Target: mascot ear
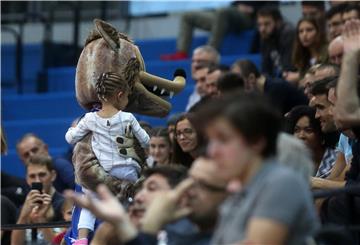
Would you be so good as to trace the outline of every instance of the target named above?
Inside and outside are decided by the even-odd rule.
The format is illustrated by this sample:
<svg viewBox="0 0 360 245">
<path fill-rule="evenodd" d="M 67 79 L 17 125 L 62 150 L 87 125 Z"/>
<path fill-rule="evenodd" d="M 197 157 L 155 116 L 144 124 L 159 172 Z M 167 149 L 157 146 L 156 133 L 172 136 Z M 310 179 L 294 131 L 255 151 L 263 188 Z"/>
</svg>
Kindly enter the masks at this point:
<svg viewBox="0 0 360 245">
<path fill-rule="evenodd" d="M 120 48 L 120 44 L 117 33 L 118 33 L 116 29 L 112 26 L 106 22 L 99 19 L 95 19 L 94 22 L 96 28 L 100 34 L 108 44 L 114 51 L 116 51 Z"/>
</svg>

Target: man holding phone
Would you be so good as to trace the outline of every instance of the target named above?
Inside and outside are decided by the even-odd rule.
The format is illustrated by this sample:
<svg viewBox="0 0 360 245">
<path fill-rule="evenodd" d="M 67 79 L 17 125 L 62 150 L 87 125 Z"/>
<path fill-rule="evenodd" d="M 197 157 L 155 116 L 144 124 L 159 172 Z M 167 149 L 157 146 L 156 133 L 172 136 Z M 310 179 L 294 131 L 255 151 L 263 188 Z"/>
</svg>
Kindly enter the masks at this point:
<svg viewBox="0 0 360 245">
<path fill-rule="evenodd" d="M 26 198 L 24 204 L 21 209 L 17 222 L 17 224 L 43 223 L 62 220 L 61 210 L 64 200 L 63 196 L 54 189 L 53 182 L 56 177 L 56 172 L 53 167 L 51 158 L 49 156 L 39 155 L 35 155 L 30 158 L 26 167 L 26 180 L 31 189 Z M 24 244 L 28 239 L 27 235 L 25 230 L 14 230 L 12 233 L 12 244 Z M 51 239 L 52 233 L 51 229 L 42 229 L 43 236 L 45 240 Z"/>
</svg>

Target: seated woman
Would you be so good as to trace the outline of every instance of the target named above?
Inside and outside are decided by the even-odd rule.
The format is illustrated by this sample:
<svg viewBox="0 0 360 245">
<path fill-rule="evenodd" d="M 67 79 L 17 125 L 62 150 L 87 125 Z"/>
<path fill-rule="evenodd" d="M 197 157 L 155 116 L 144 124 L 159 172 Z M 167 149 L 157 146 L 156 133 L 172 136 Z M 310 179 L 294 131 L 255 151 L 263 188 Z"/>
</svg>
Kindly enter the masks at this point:
<svg viewBox="0 0 360 245">
<path fill-rule="evenodd" d="M 280 130 L 280 117 L 264 98 L 259 95 L 251 94 L 237 94 L 232 97 L 227 98 L 208 105 L 207 111 L 202 112 L 206 121 L 205 130 L 209 141 L 207 150 L 210 157 L 214 159 L 219 177 L 229 182 L 228 187 L 237 185 L 237 190 L 223 203 L 217 228 L 212 239 L 212 244 L 305 244 L 307 239 L 312 235 L 317 226 L 315 211 L 308 183 L 292 170 L 278 163 L 275 157 L 277 137 Z"/>
<path fill-rule="evenodd" d="M 177 120 L 175 126 L 175 139 L 173 147 L 172 163 L 180 164 L 185 166 L 190 167 L 194 159 L 199 156 L 200 152 L 203 150 L 204 142 L 202 135 L 195 130 L 195 119 L 193 113 L 187 113 L 180 116 Z"/>
<path fill-rule="evenodd" d="M 288 133 L 292 134 L 296 137 L 303 141 L 307 147 L 311 150 L 312 154 L 315 172 L 314 175 L 316 177 L 325 178 L 330 175 L 331 172 L 323 172 L 322 170 L 324 165 L 329 164 L 332 166 L 335 164 L 336 158 L 336 152 L 334 148 L 329 145 L 323 134 L 321 130 L 320 122 L 315 117 L 316 110 L 308 106 L 297 106 L 290 111 L 287 116 L 288 127 L 287 129 Z"/>
<path fill-rule="evenodd" d="M 315 18 L 309 17 L 304 17 L 298 21 L 296 30 L 297 36 L 295 40 L 293 50 L 292 57 L 292 61 L 293 65 L 297 70 L 296 72 L 288 71 L 283 73 L 283 78 L 288 81 L 297 84 L 300 79 L 305 75 L 306 70 L 310 68 L 312 65 L 326 62 L 328 58 L 326 36 L 323 29 Z"/>
<path fill-rule="evenodd" d="M 169 164 L 170 162 L 172 149 L 172 145 L 169 136 L 167 128 L 161 127 L 160 127 L 152 129 L 150 136 L 149 147 L 149 157 L 147 160 L 149 167 L 152 167 L 158 164 Z"/>
</svg>

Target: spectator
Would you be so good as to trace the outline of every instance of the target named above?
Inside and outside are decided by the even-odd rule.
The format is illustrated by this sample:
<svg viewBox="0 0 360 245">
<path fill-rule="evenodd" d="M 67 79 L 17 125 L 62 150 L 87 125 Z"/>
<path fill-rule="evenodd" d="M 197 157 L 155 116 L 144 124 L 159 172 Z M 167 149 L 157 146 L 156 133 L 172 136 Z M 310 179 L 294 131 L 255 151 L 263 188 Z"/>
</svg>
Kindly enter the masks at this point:
<svg viewBox="0 0 360 245">
<path fill-rule="evenodd" d="M 298 22 L 296 30 L 297 36 L 295 40 L 294 45 L 292 56 L 292 63 L 298 71 L 296 72 L 284 72 L 284 79 L 290 82 L 298 83 L 299 79 L 303 77 L 307 69 L 308 69 L 313 65 L 319 63 L 323 63 L 327 61 L 327 48 L 326 37 L 319 23 L 315 18 L 310 17 L 305 17 Z"/>
<path fill-rule="evenodd" d="M 26 165 L 29 158 L 34 155 L 37 154 L 45 155 L 49 155 L 48 146 L 37 136 L 31 133 L 24 135 L 18 142 L 16 148 L 17 148 L 17 152 L 22 162 Z M 68 162 L 67 160 L 63 158 L 58 157 L 53 159 L 52 164 L 57 174 L 54 182 L 54 186 L 57 191 L 61 193 L 66 189 L 74 189 L 74 169 L 72 163 Z"/>
<path fill-rule="evenodd" d="M 144 183 L 143 190 L 138 193 L 135 198 L 135 206 L 142 219 L 142 229 L 145 233 L 134 232 L 127 228 L 130 225 L 126 217 L 116 216 L 128 224 L 121 227 L 118 226 L 119 222 L 115 222 L 117 229 L 123 231 L 121 238 L 125 244 L 157 244 L 159 238 L 159 244 L 165 238 L 169 244 L 179 245 L 182 244 L 208 244 L 216 222 L 218 205 L 223 201 L 227 194 L 225 190 L 225 182 L 218 178 L 214 163 L 209 159 L 200 157 L 196 160 L 190 170 L 188 179 L 179 184 L 174 190 L 166 189 L 160 191 L 146 190 L 146 183 L 154 185 L 155 177 L 159 178 L 165 171 L 153 172 Z M 111 203 L 106 203 L 105 199 L 101 204 L 103 208 L 97 207 L 93 205 L 89 206 L 94 211 L 100 214 L 105 220 L 110 221 L 113 215 L 102 212 Z M 183 222 L 188 219 L 180 219 L 186 215 L 191 211 L 189 218 L 190 222 Z M 186 208 L 179 204 L 178 200 L 183 200 L 187 203 Z M 121 214 L 121 206 L 117 204 L 119 211 L 111 210 Z M 86 205 L 79 197 L 74 199 Z M 158 187 L 163 185 L 163 181 L 154 186 Z M 109 200 L 114 200 L 113 197 L 108 196 Z M 174 222 L 174 217 L 177 221 L 180 217 L 179 221 Z M 164 227 L 163 232 L 158 233 Z M 169 197 L 171 196 L 176 197 L 176 199 Z M 155 236 L 159 234 L 157 240 Z"/>
<path fill-rule="evenodd" d="M 339 85 L 337 91 L 337 101 L 335 113 L 336 118 L 345 126 L 356 126 L 360 124 L 360 109 L 358 96 L 359 86 L 358 69 L 360 61 L 359 58 L 360 49 L 359 45 L 360 29 L 360 20 L 353 20 L 348 23 L 350 24 L 345 24 L 344 32 L 345 32 L 343 36 L 344 40 L 344 57 L 342 61 L 341 74 L 339 80 Z M 346 60 L 344 59 L 346 54 Z"/>
<path fill-rule="evenodd" d="M 311 85 L 316 81 L 324 79 L 330 77 L 335 77 L 339 75 L 340 71 L 339 66 L 329 63 L 323 63 L 321 64 L 313 65 L 306 73 L 304 77 L 299 83 L 299 87 L 304 89 L 304 92 L 306 96 L 310 99 L 312 98 L 311 91 Z"/>
<path fill-rule="evenodd" d="M 186 111 L 188 111 L 198 102 L 205 96 L 207 92 L 206 77 L 209 70 L 209 68 L 205 66 L 205 67 L 200 68 L 196 73 L 195 78 L 195 88 L 194 92 L 189 98 L 189 99 L 188 103 L 186 107 Z M 196 98 L 195 96 L 192 96 L 196 94 Z"/>
<path fill-rule="evenodd" d="M 354 135 L 351 129 L 341 124 L 341 122 L 334 118 L 334 122 L 337 128 L 341 132 L 337 147 L 337 156 L 335 164 L 330 174 L 326 179 L 327 180 L 315 178 L 312 179 L 312 184 L 314 188 L 318 188 L 325 189 L 343 187 L 345 183 L 344 179 L 345 177 L 345 173 L 349 170 L 352 157 L 353 157 L 350 141 L 351 140 L 353 144 Z M 327 97 L 330 104 L 329 114 L 333 116 L 334 108 L 337 102 L 336 93 L 336 89 L 337 79 L 334 79 L 327 84 L 328 92 Z"/>
<path fill-rule="evenodd" d="M 17 212 L 17 209 L 14 203 L 9 199 L 5 196 L 1 195 L 1 226 L 15 224 L 16 222 L 16 218 L 14 214 L 18 213 Z M 11 231 L 7 231 L 1 230 L 1 244 L 5 245 L 9 245 L 11 241 Z"/>
<path fill-rule="evenodd" d="M 135 196 L 133 205 L 129 211 L 129 217 L 125 216 L 129 222 L 128 224 L 130 228 L 132 227 L 136 231 L 135 227 L 139 228 L 141 220 L 142 220 L 147 209 L 157 194 L 162 193 L 169 190 L 173 188 L 181 181 L 186 178 L 187 174 L 186 170 L 183 166 L 175 165 L 162 165 L 151 168 L 144 171 L 144 177 L 146 178 L 143 183 L 142 187 L 138 193 Z M 105 221 L 114 225 L 110 227 L 117 227 L 118 223 L 115 224 L 111 222 L 118 217 L 124 217 L 125 211 L 121 205 L 115 197 L 112 197 L 115 206 L 110 208 L 110 207 L 100 210 L 92 210 L 96 215 L 101 211 L 109 211 L 109 214 L 114 211 L 117 215 L 111 214 L 111 219 L 103 217 L 98 217 L 103 219 Z M 177 225 L 180 227 L 172 227 L 174 232 L 181 232 L 182 224 L 187 221 L 182 220 L 184 221 Z M 106 236 L 106 241 L 101 241 L 100 245 L 101 244 L 105 244 L 108 239 Z M 120 208 L 120 211 L 115 211 L 115 208 Z M 111 235 L 115 235 L 116 234 L 115 230 Z M 121 240 L 127 237 L 121 237 L 120 241 Z M 101 226 L 105 226 L 104 222 Z M 108 196 L 110 198 L 110 192 Z M 99 230 L 103 230 L 101 227 Z M 75 203 L 77 199 L 76 197 Z"/>
<path fill-rule="evenodd" d="M 176 113 L 178 114 L 171 115 L 167 121 L 167 126 L 169 138 L 171 142 L 172 146 L 174 144 L 175 138 L 175 125 L 178 118 L 178 117 L 182 115 L 181 113 Z"/>
<path fill-rule="evenodd" d="M 332 80 L 337 79 L 336 77 L 329 77 L 316 81 L 312 84 L 311 89 L 312 98 L 310 102 L 310 106 L 314 107 L 316 109 L 316 113 L 315 117 L 319 120 L 321 125 L 321 129 L 323 133 L 335 132 L 337 130 L 334 119 L 331 112 L 331 103 L 328 99 L 328 94 L 329 90 L 328 85 Z"/>
<path fill-rule="evenodd" d="M 281 165 L 273 158 L 276 154 L 277 138 L 280 128 L 280 118 L 275 109 L 268 104 L 260 95 L 250 94 L 235 94 L 234 96 L 215 101 L 203 110 L 204 120 L 208 123 L 206 127 L 206 134 L 209 138 L 208 153 L 215 161 L 219 178 L 230 181 L 230 184 L 240 183 L 241 187 L 229 198 L 223 203 L 217 228 L 212 239 L 212 244 L 232 244 L 236 243 L 263 244 L 303 244 L 313 233 L 317 225 L 314 207 L 308 185 L 298 174 Z"/>
<path fill-rule="evenodd" d="M 237 72 L 242 78 L 244 82 L 245 86 L 245 90 L 250 91 L 257 91 L 263 93 L 269 97 L 274 106 L 280 110 L 284 114 L 288 112 L 293 106 L 304 104 L 308 104 L 307 99 L 303 93 L 294 86 L 281 80 L 277 79 L 271 79 L 259 73 L 257 67 L 249 60 L 238 60 L 233 64 L 232 69 L 233 72 Z"/>
<path fill-rule="evenodd" d="M 329 59 L 330 63 L 340 66 L 342 62 L 343 52 L 344 48 L 343 44 L 343 40 L 342 36 L 338 36 L 331 41 L 328 48 Z"/>
<path fill-rule="evenodd" d="M 351 20 L 345 23 L 343 32 L 344 44 L 344 55 L 339 82 L 337 89 L 337 98 L 335 106 L 335 110 L 339 119 L 341 119 L 343 126 L 352 126 L 357 139 L 352 146 L 352 150 L 353 156 L 350 168 L 345 177 L 345 186 L 349 187 L 359 185 L 360 179 L 360 145 L 359 140 L 360 136 L 359 131 L 360 119 L 358 111 L 359 109 L 358 73 L 360 65 L 360 44 L 359 40 L 360 36 L 360 20 Z M 348 225 L 358 225 L 360 218 L 360 206 L 359 193 L 355 191 L 354 195 L 338 195 L 327 198 L 323 204 L 320 215 L 323 223 L 327 224 Z M 351 244 L 359 244 L 359 235 L 357 231 L 345 230 L 347 237 L 352 238 Z"/>
<path fill-rule="evenodd" d="M 56 178 L 56 172 L 52 164 L 52 161 L 50 157 L 45 155 L 33 155 L 28 158 L 26 166 L 26 181 L 30 187 L 34 182 L 41 182 L 43 187 L 42 191 L 36 190 L 34 189 L 29 192 L 27 196 L 24 204 L 21 209 L 19 216 L 17 220 L 17 224 L 44 223 L 52 221 L 58 221 L 62 220 L 61 208 L 63 204 L 64 200 L 63 196 L 54 189 L 53 182 Z M 31 241 L 30 231 L 31 230 L 13 230 L 11 238 L 12 244 L 24 244 L 25 241 Z M 50 240 L 56 235 L 50 228 L 45 228 L 40 230 L 43 237 L 39 235 L 38 239 L 45 239 Z"/>
<path fill-rule="evenodd" d="M 193 29 L 198 28 L 212 32 L 207 43 L 218 51 L 226 33 L 231 32 L 240 32 L 246 29 L 252 28 L 254 25 L 254 19 L 258 7 L 264 4 L 264 2 L 240 1 L 234 1 L 229 7 L 221 8 L 214 11 L 200 11 L 188 12 L 183 15 L 181 21 L 179 34 L 177 40 L 177 52 L 173 54 L 162 55 L 160 59 L 167 60 L 176 60 L 188 58 L 188 54 L 192 40 Z"/>
<path fill-rule="evenodd" d="M 72 219 L 72 212 L 74 205 L 73 201 L 69 200 L 70 199 L 65 199 L 61 209 L 63 220 L 66 221 L 70 222 Z M 67 230 L 68 229 L 64 228 L 54 237 L 53 238 L 51 242 L 52 245 L 60 245 L 62 241 Z"/>
<path fill-rule="evenodd" d="M 329 143 L 335 146 L 339 139 L 339 133 L 336 127 L 333 115 L 332 114 L 331 102 L 328 99 L 328 84 L 333 80 L 338 78 L 330 77 L 314 82 L 311 88 L 311 93 L 313 96 L 310 102 L 310 106 L 314 107 L 316 110 L 315 118 L 320 121 L 321 130 L 326 136 Z M 328 155 L 326 159 L 324 159 L 322 166 L 319 166 L 319 171 L 322 176 L 328 177 L 331 173 L 336 162 L 336 154 L 334 151 L 333 155 Z M 319 179 L 313 178 L 312 177 L 312 184 L 315 188 L 317 185 L 316 181 Z"/>
<path fill-rule="evenodd" d="M 210 66 L 208 72 L 208 73 L 206 76 L 206 96 L 210 96 L 211 97 L 215 96 L 215 97 L 219 95 L 218 85 L 218 81 L 221 76 L 230 70 L 231 69 L 227 66 L 223 65 L 218 65 L 220 66 Z"/>
<path fill-rule="evenodd" d="M 196 226 L 197 232 L 177 238 L 178 242 L 172 241 L 175 239 L 168 239 L 170 244 L 209 244 L 216 222 L 218 214 L 217 209 L 227 195 L 225 190 L 226 182 L 218 177 L 214 162 L 211 160 L 203 157 L 199 157 L 194 162 L 189 172 L 189 179 L 181 183 L 172 191 L 165 193 L 163 196 L 159 195 L 151 204 L 147 211 L 146 215 L 143 220 L 143 225 L 142 230 L 147 234 L 156 235 L 161 228 L 168 222 L 171 217 L 176 217 L 176 213 L 183 208 L 181 203 L 183 198 L 187 203 L 186 207 L 182 210 L 185 213 L 190 213 L 188 217 L 192 224 Z M 174 199 L 168 199 L 172 195 L 176 195 L 178 200 L 174 202 Z M 184 188 L 184 183 L 192 183 Z"/>
<path fill-rule="evenodd" d="M 318 19 L 323 19 L 325 15 L 325 2 L 323 1 L 301 1 L 301 3 L 302 13 L 303 17 L 314 17 Z"/>
<path fill-rule="evenodd" d="M 174 163 L 183 165 L 187 167 L 190 167 L 194 159 L 199 156 L 203 148 L 203 139 L 201 135 L 196 130 L 194 126 L 194 118 L 193 114 L 187 113 L 179 117 L 175 125 L 175 141 L 173 147 L 173 153 L 171 162 Z"/>
<path fill-rule="evenodd" d="M 149 150 L 149 154 L 152 160 L 151 162 L 152 164 L 150 167 L 156 166 L 158 164 L 162 165 L 164 164 L 168 164 L 170 163 L 172 147 L 171 141 L 170 141 L 167 128 L 159 127 L 153 129 L 151 135 L 150 133 Z M 148 163 L 149 165 L 149 160 Z"/>
<path fill-rule="evenodd" d="M 321 171 L 326 164 L 330 156 L 335 165 L 336 152 L 333 145 L 327 145 L 328 142 L 326 141 L 323 132 L 322 134 L 320 123 L 315 117 L 316 110 L 308 106 L 297 106 L 292 109 L 287 116 L 288 124 L 288 132 L 292 134 L 304 142 L 309 149 L 310 149 L 312 153 L 313 161 L 315 172 L 312 176 L 323 178 L 325 178 L 330 175 L 330 173 Z"/>
<path fill-rule="evenodd" d="M 25 179 L 10 175 L 2 171 L 1 172 L 1 195 L 5 196 L 12 201 L 17 208 L 19 208 L 24 202 L 28 191 L 28 187 L 26 182 Z"/>
<path fill-rule="evenodd" d="M 277 145 L 277 158 L 280 163 L 286 165 L 294 170 L 300 176 L 308 183 L 309 177 L 313 175 L 314 169 L 313 163 L 311 157 L 311 153 L 309 149 L 305 145 L 302 141 L 291 135 L 283 132 L 279 134 Z"/>
<path fill-rule="evenodd" d="M 358 2 L 354 3 L 355 2 L 348 4 L 348 6 L 344 9 L 342 17 L 343 22 L 346 23 L 348 21 L 352 20 L 356 20 L 360 19 L 360 7 Z"/>
<path fill-rule="evenodd" d="M 3 199 L 5 200 L 6 204 L 11 203 L 11 205 L 6 205 L 6 207 L 10 207 L 14 205 L 18 208 L 22 205 L 25 200 L 27 189 L 27 185 L 25 180 L 21 178 L 4 173 L 6 172 L 1 171 L 1 194 Z M 0 126 L 1 146 L 1 155 L 5 154 L 6 156 L 7 152 L 7 144 L 6 139 L 3 128 L 1 127 Z M 6 233 L 6 237 L 10 237 L 7 235 L 10 233 Z M 5 240 L 7 240 L 6 238 L 3 243 L 6 243 Z M 6 221 L 5 217 L 3 221 Z M 9 198 L 9 202 L 7 201 Z"/>
<path fill-rule="evenodd" d="M 220 56 L 219 52 L 212 47 L 208 45 L 204 45 L 196 48 L 193 52 L 191 63 L 191 75 L 192 79 L 195 79 L 196 72 L 201 68 L 205 66 L 218 65 L 220 61 Z"/>
<path fill-rule="evenodd" d="M 343 12 L 347 5 L 345 4 L 339 4 L 334 6 L 332 6 L 326 13 L 327 27 L 328 39 L 330 43 L 333 40 L 337 37 L 341 35 L 342 31 L 343 20 L 342 18 Z"/>
<path fill-rule="evenodd" d="M 217 84 L 218 90 L 220 95 L 224 95 L 226 93 L 233 92 L 240 89 L 244 89 L 244 82 L 241 76 L 237 73 L 233 72 L 229 72 L 222 75 L 219 79 Z"/>
<path fill-rule="evenodd" d="M 198 80 L 204 77 L 207 71 L 205 67 L 208 67 L 212 65 L 218 65 L 220 61 L 220 55 L 215 49 L 210 46 L 200 46 L 194 50 L 192 58 L 191 68 L 192 78 L 195 82 L 195 88 L 193 92 L 190 96 L 186 108 L 186 112 L 195 104 L 201 99 L 201 95 L 205 90 L 205 83 L 197 84 Z M 200 91 L 197 90 L 200 89 Z"/>
<path fill-rule="evenodd" d="M 260 35 L 260 43 L 262 59 L 262 72 L 266 75 L 272 77 L 281 77 L 283 72 L 293 70 L 291 63 L 291 49 L 288 48 L 292 46 L 295 36 L 295 30 L 290 24 L 283 21 L 283 18 L 279 10 L 275 8 L 264 7 L 259 10 L 257 14 L 257 25 L 258 31 Z"/>
</svg>

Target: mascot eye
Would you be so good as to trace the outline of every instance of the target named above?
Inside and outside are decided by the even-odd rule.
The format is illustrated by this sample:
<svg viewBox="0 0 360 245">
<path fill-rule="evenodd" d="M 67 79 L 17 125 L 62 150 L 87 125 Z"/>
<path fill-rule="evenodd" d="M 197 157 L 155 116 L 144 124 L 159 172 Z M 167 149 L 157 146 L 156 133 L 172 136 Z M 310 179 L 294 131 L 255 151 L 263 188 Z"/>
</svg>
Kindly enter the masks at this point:
<svg viewBox="0 0 360 245">
<path fill-rule="evenodd" d="M 116 140 L 117 143 L 122 144 L 123 144 L 124 141 L 123 138 L 119 137 L 117 137 Z"/>
<path fill-rule="evenodd" d="M 127 155 L 127 153 L 126 149 L 120 149 L 119 152 L 120 154 Z"/>
</svg>

